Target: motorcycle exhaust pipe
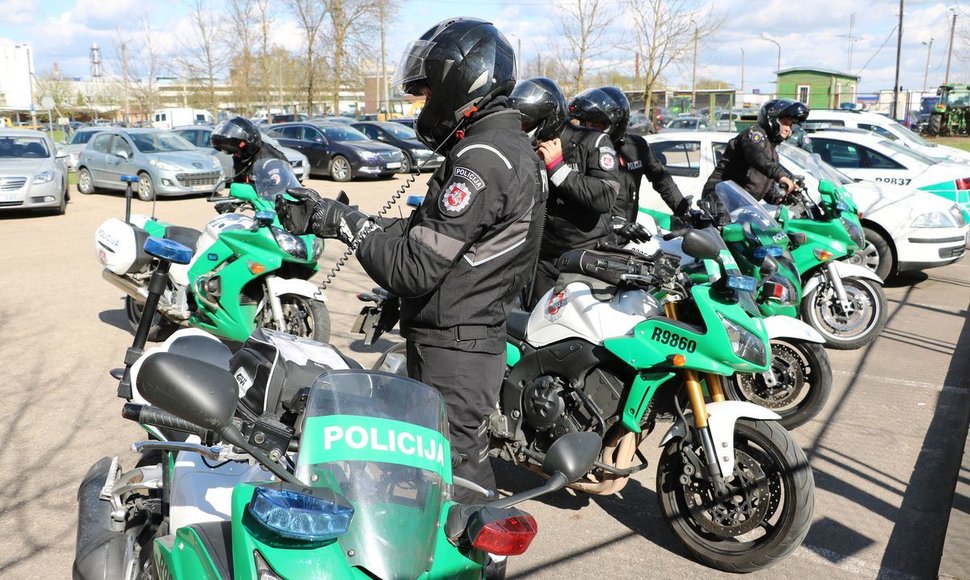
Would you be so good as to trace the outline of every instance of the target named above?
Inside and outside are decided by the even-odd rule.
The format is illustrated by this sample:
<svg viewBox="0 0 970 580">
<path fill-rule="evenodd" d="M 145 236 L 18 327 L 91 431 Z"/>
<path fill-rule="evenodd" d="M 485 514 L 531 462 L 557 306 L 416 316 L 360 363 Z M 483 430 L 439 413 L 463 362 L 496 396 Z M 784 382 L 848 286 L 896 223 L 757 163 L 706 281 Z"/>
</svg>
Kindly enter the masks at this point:
<svg viewBox="0 0 970 580">
<path fill-rule="evenodd" d="M 147 299 L 147 288 L 140 286 L 128 279 L 117 275 L 105 268 L 102 272 L 102 277 L 107 281 L 120 289 L 133 299 L 139 304 L 144 305 Z"/>
</svg>

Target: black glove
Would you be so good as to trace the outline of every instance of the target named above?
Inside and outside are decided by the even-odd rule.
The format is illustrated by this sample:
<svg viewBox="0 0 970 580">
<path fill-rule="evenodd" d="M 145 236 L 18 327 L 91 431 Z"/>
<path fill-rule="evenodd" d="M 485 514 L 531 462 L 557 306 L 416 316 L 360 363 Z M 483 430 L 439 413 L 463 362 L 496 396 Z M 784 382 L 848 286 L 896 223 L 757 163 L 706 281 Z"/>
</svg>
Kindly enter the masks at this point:
<svg viewBox="0 0 970 580">
<path fill-rule="evenodd" d="M 640 224 L 636 222 L 629 222 L 618 218 L 614 218 L 613 225 L 613 231 L 619 237 L 629 241 L 640 243 L 651 240 L 651 234 Z"/>
<path fill-rule="evenodd" d="M 313 190 L 306 188 L 291 188 L 286 192 L 297 201 L 288 200 L 279 194 L 276 199 L 276 208 L 279 219 L 284 228 L 293 233 L 301 235 L 310 233 L 310 219 L 313 213 L 315 204 L 323 199 Z"/>
<path fill-rule="evenodd" d="M 330 199 L 321 199 L 314 206 L 310 224 L 313 233 L 322 238 L 336 238 L 348 245 L 352 245 L 360 233 L 379 228 L 369 215 L 343 203 Z"/>
<path fill-rule="evenodd" d="M 685 216 L 690 211 L 692 203 L 693 196 L 685 196 L 681 200 L 674 209 L 674 215 L 679 216 Z"/>
</svg>

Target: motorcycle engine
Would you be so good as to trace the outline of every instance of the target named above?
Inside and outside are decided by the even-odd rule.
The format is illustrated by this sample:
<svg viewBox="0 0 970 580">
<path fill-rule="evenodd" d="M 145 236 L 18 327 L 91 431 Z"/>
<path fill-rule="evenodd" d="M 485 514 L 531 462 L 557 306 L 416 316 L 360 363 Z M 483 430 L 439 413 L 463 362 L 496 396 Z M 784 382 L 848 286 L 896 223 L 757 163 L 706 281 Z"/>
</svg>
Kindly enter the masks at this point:
<svg viewBox="0 0 970 580">
<path fill-rule="evenodd" d="M 549 436 L 553 440 L 566 433 L 581 431 L 594 431 L 604 435 L 607 429 L 619 420 L 618 412 L 625 383 L 623 379 L 604 368 L 594 368 L 586 377 L 582 388 L 577 389 L 560 377 L 545 375 L 534 378 L 523 390 L 523 410 L 526 425 L 538 432 Z"/>
</svg>

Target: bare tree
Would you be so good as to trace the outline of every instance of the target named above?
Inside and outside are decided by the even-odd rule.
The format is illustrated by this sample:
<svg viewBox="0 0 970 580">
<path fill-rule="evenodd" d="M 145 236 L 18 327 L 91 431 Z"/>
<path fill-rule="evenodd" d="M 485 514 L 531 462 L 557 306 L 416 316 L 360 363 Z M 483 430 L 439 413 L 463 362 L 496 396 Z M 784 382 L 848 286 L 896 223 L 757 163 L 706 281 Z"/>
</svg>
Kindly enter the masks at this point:
<svg viewBox="0 0 970 580">
<path fill-rule="evenodd" d="M 386 60 L 387 59 L 386 40 L 386 32 L 388 21 L 396 16 L 398 11 L 398 4 L 397 0 L 378 0 L 378 17 L 379 21 L 381 42 L 380 53 L 380 65 L 377 100 L 377 109 L 379 113 L 382 109 L 381 103 L 383 102 L 383 109 L 388 116 L 391 113 L 389 79 L 388 80 Z"/>
<path fill-rule="evenodd" d="M 326 2 L 319 0 L 287 0 L 288 5 L 293 12 L 304 33 L 305 50 L 304 59 L 305 81 L 304 85 L 307 108 L 307 114 L 313 114 L 315 82 L 318 71 L 316 60 L 317 44 L 320 39 L 320 31 L 327 14 Z"/>
<path fill-rule="evenodd" d="M 637 38 L 637 46 L 642 59 L 644 72 L 645 110 L 649 116 L 652 109 L 652 94 L 664 72 L 672 64 L 689 56 L 694 48 L 696 39 L 709 40 L 722 24 L 723 20 L 712 12 L 711 8 L 705 10 L 699 0 L 629 0 L 630 11 L 633 17 Z"/>
<path fill-rule="evenodd" d="M 255 0 L 228 0 L 226 8 L 229 22 L 225 31 L 226 35 L 223 41 L 226 46 L 226 53 L 232 55 L 229 65 L 230 81 L 234 102 L 239 110 L 247 114 L 252 113 L 254 89 L 256 74 L 256 60 L 253 53 L 253 47 L 257 45 L 260 29 L 254 29 L 249 25 L 258 12 Z"/>
<path fill-rule="evenodd" d="M 195 0 L 190 6 L 191 30 L 187 38 L 181 38 L 182 54 L 177 60 L 178 65 L 187 73 L 193 83 L 200 83 L 203 87 L 201 98 L 193 94 L 193 101 L 202 103 L 214 116 L 218 118 L 219 100 L 216 90 L 216 77 L 224 72 L 229 56 L 221 40 L 225 37 L 222 15 L 208 9 L 205 0 Z"/>
<path fill-rule="evenodd" d="M 258 32 L 258 40 L 260 47 L 260 75 L 263 89 L 262 102 L 268 113 L 272 102 L 272 90 L 273 86 L 270 77 L 270 55 L 269 32 L 273 22 L 271 0 L 254 0 L 259 23 Z"/>
<path fill-rule="evenodd" d="M 330 18 L 330 35 L 332 43 L 332 59 L 330 65 L 333 77 L 332 104 L 335 113 L 339 113 L 340 90 L 350 78 L 348 72 L 349 56 L 353 54 L 364 54 L 364 51 L 354 51 L 350 50 L 363 33 L 374 29 L 378 19 L 380 6 L 373 0 L 323 0 Z"/>
<path fill-rule="evenodd" d="M 609 29 L 618 12 L 611 10 L 606 0 L 569 0 L 561 6 L 562 10 L 559 16 L 559 21 L 562 37 L 567 44 L 570 55 L 576 66 L 572 81 L 576 92 L 582 91 L 584 78 L 590 67 L 590 62 L 612 51 L 616 45 L 609 38 Z"/>
</svg>

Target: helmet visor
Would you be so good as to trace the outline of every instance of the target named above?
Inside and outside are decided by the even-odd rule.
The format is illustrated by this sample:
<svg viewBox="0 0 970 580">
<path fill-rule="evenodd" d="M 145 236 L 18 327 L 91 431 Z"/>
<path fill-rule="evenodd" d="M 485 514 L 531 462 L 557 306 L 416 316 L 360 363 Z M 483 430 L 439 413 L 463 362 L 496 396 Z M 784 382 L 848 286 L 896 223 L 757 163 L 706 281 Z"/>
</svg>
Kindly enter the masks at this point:
<svg viewBox="0 0 970 580">
<path fill-rule="evenodd" d="M 410 43 L 404 52 L 392 78 L 391 84 L 401 92 L 407 94 L 407 86 L 412 83 L 426 78 L 425 59 L 436 43 L 432 41 L 422 40 L 417 40 Z"/>
</svg>

